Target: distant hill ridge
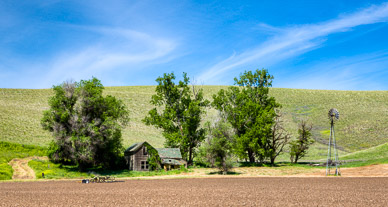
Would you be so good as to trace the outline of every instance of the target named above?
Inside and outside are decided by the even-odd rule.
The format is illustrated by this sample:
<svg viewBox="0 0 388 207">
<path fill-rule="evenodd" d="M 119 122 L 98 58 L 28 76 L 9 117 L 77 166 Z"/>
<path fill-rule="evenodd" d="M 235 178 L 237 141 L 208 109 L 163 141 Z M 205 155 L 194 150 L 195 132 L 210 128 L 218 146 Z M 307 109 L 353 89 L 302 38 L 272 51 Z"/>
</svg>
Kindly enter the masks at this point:
<svg viewBox="0 0 388 207">
<path fill-rule="evenodd" d="M 318 141 L 315 148 L 322 153 L 327 150 L 324 145 L 328 139 L 330 126 L 327 116 L 329 108 L 337 108 L 340 113 L 340 118 L 335 127 L 338 146 L 344 151 L 353 152 L 383 144 L 388 142 L 388 91 L 348 91 L 271 88 L 270 93 L 283 106 L 281 110 L 284 115 L 284 126 L 296 137 L 298 124 L 301 119 L 307 119 L 314 124 L 313 132 L 314 138 Z M 24 144 L 30 144 L 42 146 L 47 146 L 52 138 L 50 134 L 42 129 L 40 125 L 43 110 L 48 109 L 48 98 L 53 95 L 52 89 L 0 89 L 0 141 L 6 141 Z M 151 126 L 144 125 L 141 120 L 153 106 L 149 102 L 151 97 L 154 93 L 155 86 L 124 86 L 120 87 L 106 87 L 103 93 L 115 96 L 124 101 L 130 110 L 131 123 L 123 132 L 124 147 L 134 143 L 146 141 L 156 147 L 163 147 L 164 139 L 159 130 Z M 216 93 L 221 89 L 225 89 L 229 86 L 202 86 L 206 98 L 211 99 L 212 95 Z M 214 109 L 209 108 L 203 120 L 212 120 L 218 114 Z"/>
</svg>

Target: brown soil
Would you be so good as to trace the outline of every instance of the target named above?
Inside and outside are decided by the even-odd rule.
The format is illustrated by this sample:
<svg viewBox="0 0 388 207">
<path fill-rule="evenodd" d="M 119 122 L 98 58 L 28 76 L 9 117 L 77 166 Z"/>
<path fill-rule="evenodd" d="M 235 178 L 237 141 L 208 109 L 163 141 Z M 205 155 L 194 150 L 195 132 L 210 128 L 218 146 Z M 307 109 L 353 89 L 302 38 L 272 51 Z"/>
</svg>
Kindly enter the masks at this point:
<svg viewBox="0 0 388 207">
<path fill-rule="evenodd" d="M 17 182 L 8 182 L 0 183 L 0 206 L 6 206 L 165 206 L 169 205 L 182 206 L 300 206 L 388 206 L 388 178 L 354 178 L 334 177 L 312 178 L 268 177 L 249 178 L 211 178 L 147 180 L 129 180 L 111 183 L 97 183 L 83 184 L 77 181 Z"/>
<path fill-rule="evenodd" d="M 388 164 L 381 164 L 377 165 L 372 165 L 359 167 L 351 168 L 341 168 L 340 170 L 342 178 L 343 177 L 388 177 Z M 309 173 L 303 175 L 307 176 L 325 176 L 326 171 L 325 169 L 321 169 L 320 171 L 313 173 Z M 334 173 L 335 169 L 331 171 Z"/>
<path fill-rule="evenodd" d="M 34 156 L 36 157 L 18 158 L 12 159 L 9 163 L 12 167 L 14 172 L 13 173 L 12 179 L 35 179 L 36 177 L 34 171 L 28 166 L 28 162 L 32 160 L 33 159 L 47 160 L 47 157 L 38 157 Z"/>
<path fill-rule="evenodd" d="M 362 177 L 367 176 L 365 177 L 375 176 L 388 177 L 388 164 L 381 164 L 379 165 L 374 165 L 366 166 L 355 168 L 345 168 L 341 169 L 341 173 L 344 175 L 351 177 Z"/>
<path fill-rule="evenodd" d="M 270 176 L 283 177 L 325 177 L 326 172 L 326 168 L 310 168 L 298 167 L 292 166 L 294 167 L 245 167 L 233 168 L 234 175 L 219 175 L 213 174 L 219 170 L 215 169 L 204 168 L 194 169 L 192 172 L 175 175 L 165 176 L 157 176 L 151 178 L 159 179 L 163 178 L 180 177 L 233 177 L 266 177 Z M 388 164 L 380 164 L 378 165 L 373 165 L 360 167 L 350 168 L 340 168 L 342 178 L 343 177 L 388 177 Z"/>
</svg>

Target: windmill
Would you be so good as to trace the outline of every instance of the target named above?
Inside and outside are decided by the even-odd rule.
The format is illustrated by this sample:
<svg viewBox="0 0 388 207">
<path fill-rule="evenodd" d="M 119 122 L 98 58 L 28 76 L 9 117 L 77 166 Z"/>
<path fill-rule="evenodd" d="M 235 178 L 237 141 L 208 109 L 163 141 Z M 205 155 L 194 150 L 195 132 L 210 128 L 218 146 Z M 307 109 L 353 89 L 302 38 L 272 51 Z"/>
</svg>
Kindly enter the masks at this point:
<svg viewBox="0 0 388 207">
<path fill-rule="evenodd" d="M 334 128 L 334 124 L 339 118 L 339 113 L 337 109 L 333 108 L 329 110 L 328 117 L 330 121 L 331 125 L 329 142 L 328 147 L 328 153 L 326 167 L 326 176 L 330 175 L 332 173 L 330 172 L 332 167 L 335 166 L 335 174 L 333 174 L 337 176 L 341 175 L 339 165 L 338 150 L 337 152 L 335 137 Z M 332 155 L 332 147 L 334 151 L 334 155 Z M 333 160 L 334 158 L 334 162 Z"/>
</svg>

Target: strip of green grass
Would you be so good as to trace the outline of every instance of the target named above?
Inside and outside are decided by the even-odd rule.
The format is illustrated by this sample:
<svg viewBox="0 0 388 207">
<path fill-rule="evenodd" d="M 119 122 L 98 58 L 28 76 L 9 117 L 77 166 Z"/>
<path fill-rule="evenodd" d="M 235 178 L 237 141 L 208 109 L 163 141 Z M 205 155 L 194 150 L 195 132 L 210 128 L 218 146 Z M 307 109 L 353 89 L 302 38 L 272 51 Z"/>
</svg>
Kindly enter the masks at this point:
<svg viewBox="0 0 388 207">
<path fill-rule="evenodd" d="M 7 180 L 12 179 L 13 170 L 12 167 L 7 163 L 10 161 L 15 158 L 22 158 L 32 156 L 46 156 L 47 154 L 47 149 L 43 147 L 36 146 L 30 145 L 25 145 L 13 143 L 8 142 L 0 141 L 0 180 Z"/>
<path fill-rule="evenodd" d="M 170 175 L 179 174 L 183 172 L 187 172 L 187 169 L 180 169 L 168 171 L 161 170 L 161 171 L 140 172 L 134 171 L 130 171 L 126 169 L 120 170 L 105 170 L 98 168 L 89 169 L 87 172 L 79 172 L 77 167 L 73 165 L 66 165 L 56 164 L 49 161 L 37 160 L 32 159 L 28 164 L 34 170 L 37 178 L 42 180 L 42 173 L 44 173 L 44 179 L 52 179 L 75 178 L 90 178 L 99 175 L 103 176 L 110 175 L 118 178 L 123 177 L 136 177 L 153 176 Z"/>
<path fill-rule="evenodd" d="M 344 156 L 340 157 L 340 160 L 356 160 L 356 161 L 344 163 L 341 167 L 357 167 L 370 165 L 377 164 L 387 164 L 388 162 L 388 141 L 387 143 L 374 147 L 364 150 L 348 154 Z"/>
<path fill-rule="evenodd" d="M 341 164 L 341 167 L 347 168 L 348 167 L 358 167 L 377 164 L 388 164 L 388 143 L 386 143 L 381 145 L 364 150 L 348 154 L 340 157 L 340 161 L 344 161 L 346 162 Z M 294 164 L 288 163 L 288 165 L 293 166 L 298 166 L 310 168 L 325 168 L 325 166 L 312 166 L 308 165 L 311 163 L 301 161 L 300 163 Z M 324 162 L 323 160 L 321 163 Z M 288 162 L 283 162 L 286 163 Z"/>
<path fill-rule="evenodd" d="M 379 158 L 381 159 L 376 159 L 360 161 L 356 161 L 347 163 L 341 164 L 341 167 L 345 168 L 356 167 L 366 166 L 370 165 L 383 164 L 388 164 L 388 158 Z"/>
<path fill-rule="evenodd" d="M 89 173 L 83 172 L 79 172 L 77 167 L 75 166 L 70 166 L 52 163 L 53 162 L 47 161 L 38 160 L 32 159 L 28 164 L 34 171 L 36 175 L 36 178 L 41 179 L 43 178 L 41 173 L 44 173 L 44 178 L 47 179 L 52 179 L 71 178 L 87 178 L 94 177 Z"/>
<path fill-rule="evenodd" d="M 382 159 L 384 158 L 388 160 L 388 141 L 387 143 L 374 147 L 364 150 L 352 153 L 346 155 L 341 157 L 342 160 L 353 160 L 351 159 L 358 160 L 356 159 L 365 160 L 369 160 Z"/>
<path fill-rule="evenodd" d="M 12 179 L 13 171 L 12 167 L 6 163 L 0 163 L 0 180 L 7 180 Z"/>
<path fill-rule="evenodd" d="M 178 169 L 167 171 L 162 170 L 156 171 L 143 172 L 139 171 L 130 171 L 126 169 L 120 170 L 103 170 L 101 169 L 95 170 L 93 171 L 99 175 L 111 175 L 117 177 L 136 177 L 153 176 L 172 175 L 180 174 L 183 172 L 188 172 L 189 170 L 190 169 L 183 168 L 182 169 Z"/>
</svg>

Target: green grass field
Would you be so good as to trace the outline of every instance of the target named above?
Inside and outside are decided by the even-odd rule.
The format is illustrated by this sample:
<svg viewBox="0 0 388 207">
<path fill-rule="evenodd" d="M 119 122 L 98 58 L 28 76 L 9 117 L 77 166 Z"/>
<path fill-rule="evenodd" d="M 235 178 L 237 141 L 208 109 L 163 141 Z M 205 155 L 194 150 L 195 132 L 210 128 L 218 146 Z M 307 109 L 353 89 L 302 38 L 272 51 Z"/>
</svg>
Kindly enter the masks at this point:
<svg viewBox="0 0 388 207">
<path fill-rule="evenodd" d="M 42 172 L 45 176 L 44 179 L 52 179 L 75 178 L 91 178 L 98 175 L 101 176 L 107 176 L 105 175 L 113 176 L 117 178 L 124 177 L 136 177 L 153 176 L 170 175 L 179 174 L 183 172 L 187 172 L 187 169 L 179 169 L 167 171 L 162 170 L 158 171 L 141 172 L 135 171 L 130 171 L 126 169 L 120 170 L 109 170 L 95 169 L 91 169 L 87 172 L 79 172 L 76 166 L 69 166 L 57 164 L 53 163 L 49 161 L 36 160 L 32 159 L 28 164 L 35 172 L 37 178 L 42 180 Z"/>
<path fill-rule="evenodd" d="M 295 137 L 297 133 L 298 122 L 302 119 L 308 119 L 314 124 L 313 136 L 317 141 L 312 147 L 305 159 L 325 159 L 327 151 L 326 143 L 328 139 L 330 126 L 327 117 L 328 109 L 337 108 L 340 113 L 340 119 L 335 125 L 337 143 L 340 148 L 340 156 L 388 143 L 388 91 L 348 91 L 314 90 L 271 88 L 270 93 L 283 105 L 284 121 L 285 128 Z M 43 110 L 48 109 L 48 98 L 53 95 L 51 89 L 34 90 L 30 89 L 0 89 L 0 141 L 41 146 L 47 146 L 52 138 L 50 134 L 42 129 L 40 125 Z M 164 140 L 160 131 L 151 126 L 144 125 L 141 121 L 149 110 L 153 107 L 149 102 L 150 98 L 154 94 L 155 86 L 125 86 L 121 87 L 107 87 L 103 93 L 113 95 L 125 102 L 129 109 L 131 118 L 130 125 L 123 131 L 123 141 L 125 148 L 136 142 L 146 141 L 156 147 L 162 147 Z M 221 88 L 228 88 L 224 86 L 203 86 L 205 96 L 209 99 Z M 203 120 L 213 120 L 217 113 L 214 109 L 208 108 Z M 288 160 L 285 154 L 282 159 Z"/>
<path fill-rule="evenodd" d="M 37 146 L 19 144 L 0 141 L 0 180 L 5 180 L 12 179 L 13 170 L 11 166 L 7 164 L 9 163 L 8 162 L 15 158 L 22 158 L 32 156 L 45 156 L 47 153 L 46 148 Z"/>
<path fill-rule="evenodd" d="M 169 171 L 137 172 L 125 170 L 105 170 L 98 168 L 94 169 L 90 169 L 86 172 L 79 172 L 78 168 L 74 165 L 66 165 L 56 164 L 46 160 L 40 160 L 32 159 L 28 164 L 35 172 L 37 178 L 42 180 L 42 173 L 46 174 L 45 175 L 45 179 L 79 178 L 89 178 L 93 177 L 97 175 L 111 175 L 117 177 L 134 177 L 151 176 L 168 175 L 179 174 L 183 172 L 187 172 L 187 169 L 181 169 Z M 8 164 L 12 159 L 17 158 L 22 158 L 34 156 L 47 156 L 47 148 L 38 146 L 29 145 L 25 145 L 0 141 L 0 180 L 8 180 L 12 179 L 13 171 L 12 167 Z"/>
<path fill-rule="evenodd" d="M 388 141 L 387 143 L 374 147 L 364 150 L 348 154 L 340 157 L 343 160 L 360 160 L 364 161 L 371 160 L 375 160 L 386 159 L 387 163 L 388 161 Z"/>
<path fill-rule="evenodd" d="M 344 163 L 341 164 L 341 167 L 357 167 L 376 164 L 388 164 L 388 141 L 387 143 L 356 152 L 345 154 L 339 156 L 339 160 Z M 326 159 L 319 159 L 321 160 L 313 159 L 309 159 L 312 160 L 322 163 L 326 162 Z M 310 167 L 303 164 L 296 164 L 297 166 L 301 166 Z M 306 164 L 306 159 L 303 159 L 302 158 L 302 162 L 304 161 Z M 289 164 L 292 165 L 296 165 L 294 164 Z M 310 153 L 313 154 L 315 153 Z M 324 168 L 326 167 L 321 167 Z"/>
</svg>

